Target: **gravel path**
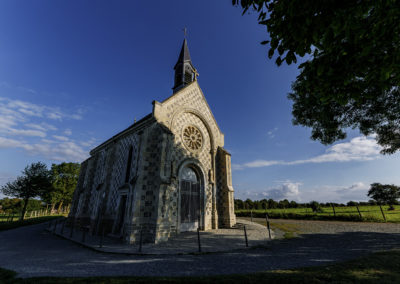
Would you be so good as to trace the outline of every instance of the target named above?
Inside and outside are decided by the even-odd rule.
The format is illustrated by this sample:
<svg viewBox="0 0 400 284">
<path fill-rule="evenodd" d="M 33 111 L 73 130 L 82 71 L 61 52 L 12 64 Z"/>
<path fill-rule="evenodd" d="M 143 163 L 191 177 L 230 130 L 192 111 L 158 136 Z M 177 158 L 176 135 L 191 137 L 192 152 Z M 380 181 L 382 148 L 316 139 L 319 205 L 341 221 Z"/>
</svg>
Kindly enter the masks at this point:
<svg viewBox="0 0 400 284">
<path fill-rule="evenodd" d="M 109 252 L 123 254 L 146 254 L 159 255 L 170 254 L 174 255 L 181 254 L 192 254 L 198 252 L 198 236 L 197 232 L 184 232 L 173 237 L 167 242 L 163 242 L 156 244 L 143 244 L 139 253 L 140 245 L 129 245 L 121 243 L 121 241 L 114 238 L 104 237 L 103 241 L 100 236 L 92 236 L 89 234 L 85 234 L 85 240 L 83 244 L 82 239 L 82 231 L 75 231 L 72 238 L 74 242 L 78 243 L 100 252 Z M 244 225 L 246 228 L 247 238 L 249 246 L 265 246 L 269 241 L 269 233 L 266 227 L 255 222 L 251 222 L 247 220 L 239 219 L 237 223 L 233 228 L 227 229 L 222 229 L 203 231 L 200 232 L 201 246 L 201 252 L 228 252 L 239 249 L 245 248 L 246 244 L 244 234 Z M 56 228 L 52 224 L 48 230 L 54 232 L 58 235 L 71 241 L 71 229 L 64 226 L 60 221 Z M 271 230 L 271 237 L 274 238 L 274 232 Z M 98 247 L 102 240 L 102 248 Z"/>
<path fill-rule="evenodd" d="M 285 225 L 289 225 L 288 228 L 297 231 L 300 235 L 309 234 L 335 234 L 339 233 L 360 232 L 390 233 L 400 234 L 400 224 L 392 223 L 383 223 L 361 222 L 351 222 L 329 221 L 320 221 L 298 220 L 276 219 L 271 219 L 271 224 Z M 253 218 L 253 221 L 261 224 L 265 225 L 265 219 L 261 218 Z M 275 229 L 277 237 L 282 237 L 283 233 L 276 229 Z M 243 218 L 245 220 L 249 222 L 250 218 Z"/>
<path fill-rule="evenodd" d="M 155 276 L 215 275 L 220 274 L 247 273 L 269 270 L 319 265 L 358 257 L 375 251 L 396 248 L 400 248 L 400 225 L 388 224 L 330 222 L 296 221 L 285 220 L 281 222 L 292 222 L 300 227 L 305 231 L 309 228 L 309 234 L 305 234 L 298 238 L 287 240 L 277 240 L 270 242 L 267 249 L 260 248 L 250 249 L 228 253 L 217 253 L 198 255 L 131 256 L 106 254 L 93 251 L 53 235 L 45 231 L 46 224 L 41 224 L 0 232 L 0 267 L 17 271 L 20 277 L 49 276 L 113 276 L 122 275 Z"/>
</svg>

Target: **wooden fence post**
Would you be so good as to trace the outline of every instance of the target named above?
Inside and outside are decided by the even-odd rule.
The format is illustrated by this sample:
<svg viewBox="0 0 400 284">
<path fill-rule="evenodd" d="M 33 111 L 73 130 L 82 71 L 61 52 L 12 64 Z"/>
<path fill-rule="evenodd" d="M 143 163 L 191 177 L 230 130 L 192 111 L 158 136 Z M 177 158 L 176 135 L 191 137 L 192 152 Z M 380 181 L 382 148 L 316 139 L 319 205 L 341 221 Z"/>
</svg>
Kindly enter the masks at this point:
<svg viewBox="0 0 400 284">
<path fill-rule="evenodd" d="M 334 216 L 336 216 L 335 208 L 332 202 L 331 205 L 333 209 Z"/>
<path fill-rule="evenodd" d="M 356 206 L 357 210 L 359 214 L 360 219 L 362 220 L 362 216 L 358 206 Z"/>
<path fill-rule="evenodd" d="M 381 205 L 379 205 L 380 207 L 381 212 L 385 222 L 386 222 L 386 218 L 382 208 Z"/>
<path fill-rule="evenodd" d="M 267 227 L 269 235 L 269 239 L 271 240 L 271 239 L 270 224 L 268 216 L 268 214 L 266 214 L 266 217 Z"/>
</svg>

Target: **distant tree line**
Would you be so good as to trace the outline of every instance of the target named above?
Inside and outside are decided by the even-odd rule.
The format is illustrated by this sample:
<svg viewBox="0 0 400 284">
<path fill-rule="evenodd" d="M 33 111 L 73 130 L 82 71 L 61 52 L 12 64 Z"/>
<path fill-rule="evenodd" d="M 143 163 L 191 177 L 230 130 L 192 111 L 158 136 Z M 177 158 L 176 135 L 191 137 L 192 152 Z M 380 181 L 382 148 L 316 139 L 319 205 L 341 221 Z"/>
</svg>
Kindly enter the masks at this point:
<svg viewBox="0 0 400 284">
<path fill-rule="evenodd" d="M 16 214 L 20 213 L 24 205 L 24 201 L 22 199 L 16 198 L 9 198 L 5 198 L 0 200 L 0 214 Z M 42 209 L 46 207 L 46 203 L 40 200 L 34 199 L 30 199 L 28 203 L 26 210 L 29 211 L 37 211 Z"/>
<path fill-rule="evenodd" d="M 298 203 L 295 201 L 290 201 L 287 199 L 276 201 L 272 199 L 253 200 L 247 199 L 244 201 L 240 199 L 235 199 L 234 202 L 235 210 L 263 210 L 270 209 L 301 208 L 311 208 L 315 212 L 321 211 L 321 207 L 335 206 L 333 207 L 355 206 L 378 205 L 388 204 L 390 206 L 389 210 L 394 210 L 393 205 L 399 204 L 400 192 L 400 187 L 392 184 L 388 184 L 372 183 L 367 194 L 372 199 L 367 202 L 362 202 L 350 201 L 345 204 L 341 203 L 320 203 L 316 201 L 312 201 L 308 203 Z"/>
<path fill-rule="evenodd" d="M 330 207 L 333 205 L 334 207 L 357 206 L 379 205 L 381 204 L 396 205 L 400 204 L 399 201 L 395 200 L 390 204 L 386 202 L 379 202 L 375 200 L 370 200 L 367 202 L 350 201 L 345 204 L 343 203 L 326 202 L 328 203 L 313 201 L 306 203 L 299 203 L 295 201 L 290 201 L 286 199 L 278 201 L 272 199 L 252 200 L 248 199 L 244 200 L 238 199 L 234 199 L 235 210 L 260 210 L 275 209 L 298 208 L 310 208 L 314 211 L 318 211 L 313 208 L 324 207 Z"/>
<path fill-rule="evenodd" d="M 17 177 L 14 181 L 9 182 L 1 187 L 0 190 L 4 195 L 16 198 L 10 199 L 6 198 L 2 200 L 0 204 L 3 211 L 7 210 L 12 212 L 21 211 L 21 219 L 23 219 L 26 211 L 30 209 L 30 206 L 36 207 L 41 205 L 42 203 L 50 207 L 52 211 L 59 210 L 64 206 L 69 206 L 72 201 L 72 197 L 76 186 L 79 175 L 80 167 L 79 163 L 69 163 L 53 164 L 49 170 L 43 162 L 37 162 L 26 166 L 21 175 Z"/>
</svg>

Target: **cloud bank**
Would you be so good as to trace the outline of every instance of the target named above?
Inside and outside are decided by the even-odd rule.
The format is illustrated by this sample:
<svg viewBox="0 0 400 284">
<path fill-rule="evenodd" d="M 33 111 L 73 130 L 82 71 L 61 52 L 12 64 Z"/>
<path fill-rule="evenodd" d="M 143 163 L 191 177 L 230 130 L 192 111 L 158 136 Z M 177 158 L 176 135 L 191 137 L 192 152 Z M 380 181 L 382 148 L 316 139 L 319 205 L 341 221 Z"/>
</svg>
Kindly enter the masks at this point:
<svg viewBox="0 0 400 284">
<path fill-rule="evenodd" d="M 351 185 L 345 186 L 323 185 L 314 187 L 310 189 L 306 188 L 301 188 L 304 186 L 299 182 L 286 181 L 268 189 L 259 191 L 243 190 L 236 190 L 237 198 L 244 200 L 248 198 L 252 200 L 273 199 L 277 201 L 287 199 L 290 201 L 303 202 L 309 202 L 313 200 L 320 202 L 326 202 L 345 203 L 351 200 L 356 201 L 365 201 L 369 200 L 367 194 L 369 187 L 369 185 L 362 182 L 355 182 Z"/>
<path fill-rule="evenodd" d="M 239 170 L 247 168 L 253 168 L 266 167 L 276 165 L 294 165 L 312 163 L 340 162 L 361 161 L 373 160 L 379 158 L 381 146 L 377 144 L 375 138 L 372 136 L 364 137 L 366 136 L 360 136 L 352 139 L 348 142 L 338 143 L 328 148 L 325 153 L 312 158 L 307 159 L 290 161 L 272 160 L 257 160 L 241 164 L 233 164 L 232 167 L 235 170 Z"/>
<path fill-rule="evenodd" d="M 69 120 L 82 120 L 82 115 L 81 111 L 74 113 L 68 113 L 56 107 L 41 105 L 19 100 L 15 100 L 4 97 L 0 97 L 0 148 L 4 149 L 9 148 L 21 149 L 31 155 L 37 155 L 50 160 L 63 161 L 80 162 L 88 157 L 88 147 L 93 146 L 94 140 L 84 141 L 76 141 L 71 138 L 72 130 L 68 128 L 63 128 L 62 132 L 54 124 L 62 124 Z"/>
</svg>

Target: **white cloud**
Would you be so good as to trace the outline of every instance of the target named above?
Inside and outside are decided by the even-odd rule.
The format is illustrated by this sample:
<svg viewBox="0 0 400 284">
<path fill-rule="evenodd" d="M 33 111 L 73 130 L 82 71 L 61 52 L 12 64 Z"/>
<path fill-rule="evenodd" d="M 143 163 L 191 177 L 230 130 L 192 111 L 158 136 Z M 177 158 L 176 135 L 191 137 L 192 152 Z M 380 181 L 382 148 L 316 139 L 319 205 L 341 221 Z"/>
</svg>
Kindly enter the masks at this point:
<svg viewBox="0 0 400 284">
<path fill-rule="evenodd" d="M 45 137 L 46 135 L 46 133 L 42 131 L 38 130 L 35 130 L 19 129 L 10 128 L 7 130 L 7 134 L 18 136 L 32 136 Z"/>
<path fill-rule="evenodd" d="M 61 133 L 53 132 L 51 138 L 43 139 L 51 131 L 58 131 L 57 127 L 49 123 L 45 120 L 56 120 L 60 124 L 65 119 L 82 119 L 83 109 L 78 109 L 74 114 L 69 114 L 56 107 L 52 107 L 35 104 L 29 102 L 0 97 L 0 148 L 9 148 L 20 149 L 31 155 L 39 156 L 46 159 L 61 161 L 71 161 L 78 162 L 87 158 L 88 154 L 87 147 L 79 142 L 71 140 L 68 136 L 72 134 L 72 130 L 67 128 Z"/>
<path fill-rule="evenodd" d="M 61 141 L 68 141 L 69 139 L 69 138 L 65 136 L 53 135 L 53 139 L 54 138 Z"/>
<path fill-rule="evenodd" d="M 260 167 L 264 167 L 281 164 L 282 164 L 286 163 L 282 161 L 278 161 L 270 160 L 272 161 L 262 160 L 257 160 L 250 162 L 243 165 L 244 167 L 253 168 Z"/>
<path fill-rule="evenodd" d="M 349 201 L 366 201 L 370 198 L 367 196 L 369 185 L 362 182 L 355 182 L 348 186 L 343 186 L 327 185 L 317 186 L 313 188 L 308 190 L 304 190 L 301 195 L 303 199 L 312 200 L 316 200 L 320 202 L 326 202 L 345 203 Z"/>
<path fill-rule="evenodd" d="M 63 161 L 80 162 L 88 157 L 88 151 L 87 151 L 72 141 L 68 141 L 58 142 L 44 139 L 39 143 L 28 143 L 25 141 L 19 141 L 2 137 L 0 137 L 0 148 L 20 148 L 24 150 L 31 155 L 38 155 L 51 160 Z"/>
<path fill-rule="evenodd" d="M 248 198 L 254 200 L 268 199 L 271 198 L 278 201 L 279 200 L 288 199 L 289 201 L 293 200 L 299 202 L 309 202 L 313 200 L 320 202 L 346 203 L 349 201 L 365 201 L 369 200 L 367 194 L 369 187 L 369 185 L 362 182 L 354 182 L 353 184 L 346 186 L 328 185 L 316 186 L 312 188 L 303 188 L 302 183 L 287 181 L 279 182 L 279 185 L 270 188 L 266 190 L 256 191 L 236 189 L 235 197 L 244 200 Z"/>
<path fill-rule="evenodd" d="M 276 131 L 277 133 L 278 128 L 276 127 L 272 129 L 267 132 L 268 137 L 271 139 L 273 139 L 275 136 Z"/>
<path fill-rule="evenodd" d="M 237 191 L 237 196 L 244 200 L 248 198 L 254 200 L 268 199 L 281 200 L 285 199 L 292 200 L 300 201 L 300 193 L 299 186 L 302 184 L 298 182 L 285 181 L 277 186 L 261 191 L 252 191 L 248 190 L 242 191 Z"/>
<path fill-rule="evenodd" d="M 5 137 L 0 137 L 0 148 L 15 148 L 22 147 L 22 143 L 20 141 L 13 139 L 3 138 Z"/>
<path fill-rule="evenodd" d="M 38 124 L 33 123 L 29 123 L 25 124 L 26 127 L 35 129 L 43 131 L 54 131 L 58 129 L 54 126 L 43 122 Z"/>
<path fill-rule="evenodd" d="M 328 148 L 324 154 L 308 159 L 289 161 L 263 160 L 257 160 L 239 165 L 241 164 L 236 164 L 231 168 L 238 170 L 246 168 L 251 168 L 264 167 L 276 165 L 293 165 L 311 163 L 339 162 L 364 161 L 378 159 L 380 155 L 381 146 L 377 144 L 374 136 L 360 136 L 352 139 L 348 142 L 339 143 Z"/>
</svg>

